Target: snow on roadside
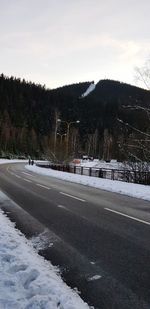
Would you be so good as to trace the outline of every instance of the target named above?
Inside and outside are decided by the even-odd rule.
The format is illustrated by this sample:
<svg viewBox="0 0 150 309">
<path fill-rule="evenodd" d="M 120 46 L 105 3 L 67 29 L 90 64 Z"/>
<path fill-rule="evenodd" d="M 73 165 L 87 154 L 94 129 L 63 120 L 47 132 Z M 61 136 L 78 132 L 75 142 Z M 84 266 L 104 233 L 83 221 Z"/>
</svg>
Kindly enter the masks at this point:
<svg viewBox="0 0 150 309">
<path fill-rule="evenodd" d="M 66 309 L 85 309 L 89 308 L 87 304 L 83 302 L 76 292 L 70 289 L 61 279 L 57 269 L 48 262 L 47 262 L 40 256 L 36 253 L 31 245 L 23 235 L 18 230 L 14 228 L 14 224 L 5 216 L 0 209 L 0 309 L 7 309 L 27 309 L 31 308 L 38 309 L 42 308 L 47 309 L 63 308 Z M 2 194 L 0 194 L 0 198 L 2 198 Z"/>
<path fill-rule="evenodd" d="M 143 185 L 131 183 L 129 183 L 113 180 L 99 178 L 95 177 L 91 177 L 83 175 L 73 174 L 65 172 L 57 171 L 51 169 L 41 168 L 36 166 L 32 166 L 26 165 L 26 168 L 31 171 L 35 172 L 39 174 L 66 180 L 67 181 L 78 183 L 84 185 L 89 186 L 108 191 L 115 192 L 121 194 L 127 195 L 131 197 L 139 198 L 150 201 L 150 186 Z"/>
<path fill-rule="evenodd" d="M 14 159 L 0 159 L 0 164 L 14 163 L 21 163 L 28 162 L 28 160 L 24 160 Z"/>
<path fill-rule="evenodd" d="M 72 290 L 65 284 L 61 278 L 57 268 L 53 266 L 42 257 L 37 254 L 31 242 L 27 240 L 21 232 L 15 228 L 15 224 L 10 221 L 1 209 L 0 211 L 0 309 L 42 309 L 40 308 L 49 309 L 80 309 L 88 309 L 89 307 L 79 296 L 76 291 Z M 6 202 L 9 198 L 5 194 L 0 191 L 0 203 Z M 21 162 L 20 160 L 0 160 L 0 164 L 4 163 Z"/>
</svg>

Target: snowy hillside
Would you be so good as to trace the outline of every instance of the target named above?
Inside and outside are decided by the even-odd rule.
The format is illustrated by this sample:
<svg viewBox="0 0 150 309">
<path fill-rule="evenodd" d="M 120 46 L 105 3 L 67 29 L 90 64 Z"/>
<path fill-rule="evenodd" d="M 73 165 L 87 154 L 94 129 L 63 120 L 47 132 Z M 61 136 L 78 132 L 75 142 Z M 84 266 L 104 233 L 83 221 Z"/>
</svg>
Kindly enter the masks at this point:
<svg viewBox="0 0 150 309">
<path fill-rule="evenodd" d="M 89 94 L 95 89 L 96 85 L 93 83 L 91 83 L 87 90 L 86 89 L 85 93 L 83 93 L 81 97 L 82 97 L 82 98 L 87 96 Z"/>
</svg>

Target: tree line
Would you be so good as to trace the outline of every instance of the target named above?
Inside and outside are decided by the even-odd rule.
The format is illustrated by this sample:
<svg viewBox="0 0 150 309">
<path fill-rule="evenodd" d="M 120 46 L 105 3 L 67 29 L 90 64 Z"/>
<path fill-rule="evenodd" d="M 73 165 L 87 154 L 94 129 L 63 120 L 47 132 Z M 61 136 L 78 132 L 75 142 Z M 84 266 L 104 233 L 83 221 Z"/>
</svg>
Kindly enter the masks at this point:
<svg viewBox="0 0 150 309">
<path fill-rule="evenodd" d="M 122 150 L 122 145 L 131 138 L 133 131 L 130 127 L 122 124 L 127 123 L 141 131 L 146 133 L 149 129 L 149 124 L 146 116 L 144 110 L 134 109 L 124 107 L 131 106 L 141 106 L 144 108 L 148 108 L 150 100 L 150 95 L 149 91 L 133 86 L 115 81 L 107 80 L 100 81 L 96 86 L 95 90 L 86 97 L 81 97 L 92 82 L 79 83 L 62 87 L 55 89 L 47 89 L 43 86 L 39 85 L 12 77 L 8 78 L 2 74 L 0 76 L 0 155 L 4 156 L 7 154 L 22 155 L 26 156 L 30 155 L 36 158 L 43 157 L 48 157 L 60 161 L 73 157 L 78 157 L 86 154 L 108 160 L 112 158 L 123 160 L 125 156 Z M 69 137 L 67 130 L 67 122 L 73 122 L 69 129 Z M 77 119 L 81 122 L 76 124 Z M 58 123 L 58 119 L 63 120 Z M 122 123 L 118 120 L 121 119 Z"/>
</svg>

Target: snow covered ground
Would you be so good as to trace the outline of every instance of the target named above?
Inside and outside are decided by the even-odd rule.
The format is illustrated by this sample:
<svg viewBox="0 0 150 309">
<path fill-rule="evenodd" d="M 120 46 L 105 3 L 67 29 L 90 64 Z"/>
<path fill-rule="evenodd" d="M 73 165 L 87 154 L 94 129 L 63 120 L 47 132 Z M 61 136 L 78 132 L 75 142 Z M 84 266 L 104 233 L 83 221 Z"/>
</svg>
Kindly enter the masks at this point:
<svg viewBox="0 0 150 309">
<path fill-rule="evenodd" d="M 139 198 L 150 201 L 150 186 L 143 185 L 118 181 L 106 179 L 103 178 L 103 179 L 95 177 L 91 177 L 83 175 L 73 174 L 65 172 L 57 171 L 45 168 L 41 168 L 36 166 L 36 165 L 32 166 L 26 165 L 26 168 L 39 174 L 46 175 L 52 177 L 54 177 L 68 181 L 82 184 L 88 186 L 94 187 L 100 189 L 126 195 L 133 197 Z M 90 166 L 90 162 L 88 162 L 89 167 Z"/>
<path fill-rule="evenodd" d="M 62 280 L 58 270 L 43 258 L 36 252 L 32 243 L 23 236 L 21 232 L 16 229 L 14 224 L 5 215 L 1 209 L 0 211 L 0 309 L 60 309 L 85 309 L 89 308 L 87 304 L 82 301 L 77 292 L 70 289 Z M 0 203 L 8 200 L 8 197 L 0 191 Z M 0 160 L 0 163 L 12 162 L 9 160 Z"/>
</svg>

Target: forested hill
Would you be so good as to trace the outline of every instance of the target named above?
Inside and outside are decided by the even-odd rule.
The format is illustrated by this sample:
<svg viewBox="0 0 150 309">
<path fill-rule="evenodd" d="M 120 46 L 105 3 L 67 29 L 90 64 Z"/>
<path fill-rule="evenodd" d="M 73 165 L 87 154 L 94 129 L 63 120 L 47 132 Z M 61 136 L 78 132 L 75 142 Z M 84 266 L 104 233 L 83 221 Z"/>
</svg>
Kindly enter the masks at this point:
<svg viewBox="0 0 150 309">
<path fill-rule="evenodd" d="M 142 99 L 142 101 L 144 97 L 147 96 L 149 97 L 149 93 L 148 91 L 141 88 L 124 83 L 112 80 L 100 80 L 96 85 L 95 90 L 89 94 L 90 96 L 95 98 L 97 101 L 101 95 L 102 100 L 107 100 L 112 98 L 119 99 L 117 98 L 121 98 L 124 100 L 131 99 L 133 96 L 133 100 L 138 100 Z"/>
<path fill-rule="evenodd" d="M 2 74 L 0 77 L 0 109 L 1 121 L 5 121 L 6 113 L 12 125 L 16 127 L 28 127 L 29 129 L 33 128 L 41 133 L 46 134 L 53 124 L 54 109 L 58 109 L 63 110 L 67 104 L 72 102 L 76 99 L 86 90 L 90 83 L 81 83 L 63 87 L 52 90 L 48 90 L 44 87 L 40 85 L 36 85 L 33 83 L 18 79 L 13 77 L 9 78 L 6 77 Z"/>
<path fill-rule="evenodd" d="M 106 133 L 116 140 L 114 145 L 117 145 L 117 141 L 120 137 L 120 132 L 118 128 L 117 118 L 120 117 L 124 120 L 128 120 L 133 124 L 137 126 L 141 129 L 146 130 L 148 125 L 146 121 L 143 113 L 135 112 L 124 108 L 123 105 L 136 105 L 149 106 L 150 98 L 150 93 L 144 89 L 114 81 L 108 80 L 103 80 L 98 83 L 93 91 L 85 97 L 82 97 L 92 82 L 81 83 L 69 85 L 55 89 L 47 89 L 43 86 L 15 78 L 4 77 L 3 73 L 0 77 L 0 154 L 3 155 L 9 152 L 19 154 L 32 154 L 37 157 L 44 153 L 51 152 L 54 144 L 54 133 L 56 129 L 56 121 L 58 117 L 65 121 L 73 121 L 80 120 L 80 125 L 71 127 L 70 142 L 70 152 L 77 156 L 88 151 L 91 155 L 102 156 L 104 149 L 104 141 Z M 112 156 L 118 156 L 117 146 L 112 146 Z M 65 126 L 59 126 L 58 130 L 61 134 L 66 129 Z"/>
<path fill-rule="evenodd" d="M 134 86 L 116 81 L 110 80 L 100 80 L 96 85 L 95 89 L 87 97 L 80 99 L 80 108 L 82 112 L 83 116 L 83 123 L 86 118 L 86 122 L 88 122 L 88 126 L 89 130 L 93 127 L 94 131 L 97 126 L 101 127 L 102 131 L 107 127 L 111 132 L 116 125 L 115 121 L 117 117 L 121 117 L 124 120 L 128 122 L 130 120 L 131 124 L 135 125 L 141 129 L 143 129 L 143 123 L 140 118 L 145 116 L 138 112 L 138 113 L 130 109 L 124 107 L 127 106 L 139 106 L 146 107 L 150 106 L 150 91 Z"/>
</svg>

